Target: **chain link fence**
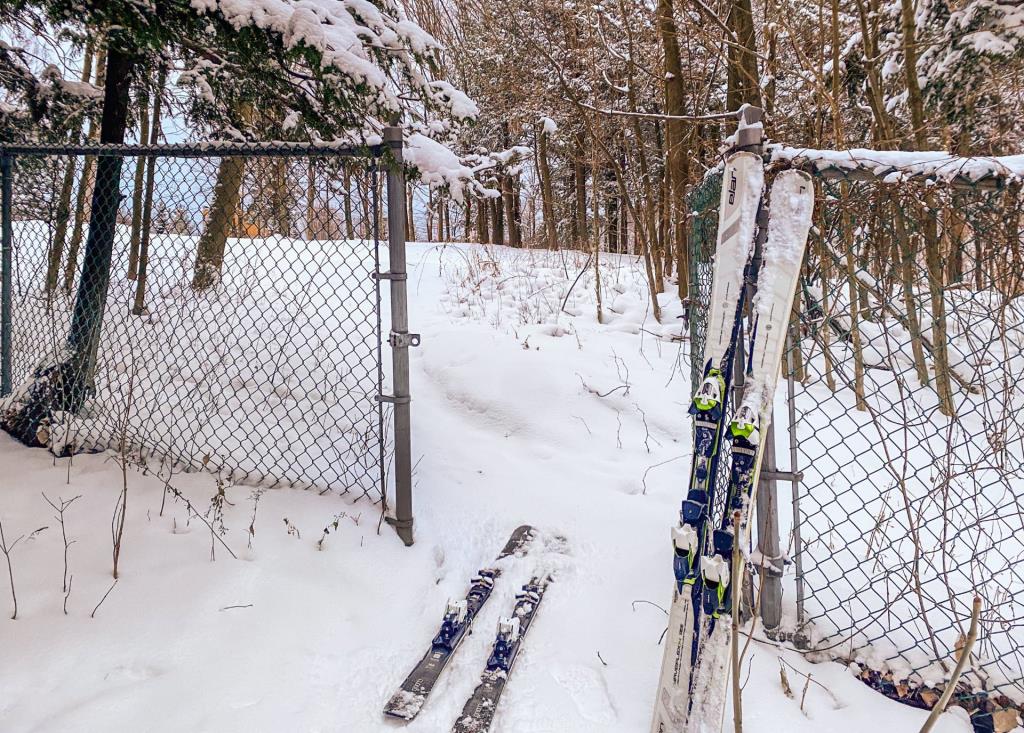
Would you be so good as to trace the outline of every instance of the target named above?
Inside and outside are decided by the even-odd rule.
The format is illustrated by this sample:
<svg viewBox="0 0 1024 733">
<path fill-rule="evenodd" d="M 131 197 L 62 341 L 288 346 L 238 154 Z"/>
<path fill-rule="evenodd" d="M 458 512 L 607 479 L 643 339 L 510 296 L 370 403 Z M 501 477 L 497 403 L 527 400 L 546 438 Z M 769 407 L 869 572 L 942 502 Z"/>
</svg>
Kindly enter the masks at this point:
<svg viewBox="0 0 1024 733">
<path fill-rule="evenodd" d="M 176 471 L 208 470 L 228 481 L 271 487 L 283 485 L 333 491 L 387 505 L 388 470 L 394 445 L 389 425 L 396 398 L 386 396 L 382 340 L 381 239 L 387 231 L 404 248 L 404 222 L 387 230 L 387 191 L 393 185 L 404 202 L 399 145 L 357 149 L 278 144 L 4 149 L 5 298 L 4 411 L 7 417 L 43 395 L 48 401 L 34 427 L 36 441 L 59 453 L 108 449 L 130 452 L 138 461 Z"/>
<path fill-rule="evenodd" d="M 1020 183 L 1009 176 L 937 176 L 865 160 L 863 165 L 823 163 L 810 152 L 773 165 L 766 179 L 783 167 L 801 167 L 814 175 L 817 204 L 783 371 L 789 389 L 779 389 L 775 407 L 776 444 L 788 439 L 795 456 L 787 467 L 799 480 L 792 511 L 777 512 L 786 562 L 783 634 L 835 658 L 856 663 L 864 681 L 910 704 L 931 708 L 953 669 L 969 625 L 973 596 L 984 600 L 980 638 L 953 702 L 969 709 L 977 730 L 991 729 L 993 715 L 1024 708 L 1024 417 L 1024 215 Z M 691 194 L 691 336 L 694 384 L 698 384 L 712 270 L 720 177 L 711 176 Z"/>
</svg>

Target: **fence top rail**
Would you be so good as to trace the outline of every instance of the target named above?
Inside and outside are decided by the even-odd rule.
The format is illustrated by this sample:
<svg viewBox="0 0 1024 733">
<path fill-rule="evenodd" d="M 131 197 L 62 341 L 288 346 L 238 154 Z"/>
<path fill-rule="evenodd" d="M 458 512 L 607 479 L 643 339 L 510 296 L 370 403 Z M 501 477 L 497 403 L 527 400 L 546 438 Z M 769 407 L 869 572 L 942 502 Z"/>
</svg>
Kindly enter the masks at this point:
<svg viewBox="0 0 1024 733">
<path fill-rule="evenodd" d="M 998 189 L 1024 181 L 1024 154 L 996 157 L 961 157 L 942 151 L 897 151 L 862 149 L 838 150 L 820 150 L 773 144 L 768 147 L 769 161 L 774 168 L 798 168 L 822 177 L 855 181 L 870 181 L 893 184 L 914 180 L 948 184 L 958 187 Z"/>
<path fill-rule="evenodd" d="M 193 158 L 235 156 L 289 157 L 310 157 L 315 156 L 377 159 L 394 146 L 392 142 L 356 145 L 350 143 L 312 142 L 252 142 L 210 141 L 156 145 L 114 144 L 95 144 L 73 145 L 51 144 L 0 144 L 0 156 L 86 155 L 124 157 L 140 156 Z"/>
</svg>

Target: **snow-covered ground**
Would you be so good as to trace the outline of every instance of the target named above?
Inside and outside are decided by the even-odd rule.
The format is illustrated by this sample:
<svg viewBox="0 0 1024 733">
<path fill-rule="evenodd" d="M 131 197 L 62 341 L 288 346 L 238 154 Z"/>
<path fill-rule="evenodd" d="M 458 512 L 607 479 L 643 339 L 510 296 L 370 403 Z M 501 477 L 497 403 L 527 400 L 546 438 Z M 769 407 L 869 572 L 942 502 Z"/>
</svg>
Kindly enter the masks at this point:
<svg viewBox="0 0 1024 733">
<path fill-rule="evenodd" d="M 164 508 L 165 482 L 128 467 L 127 513 L 119 581 L 111 588 L 111 517 L 124 482 L 120 464 L 113 454 L 79 455 L 68 461 L 0 437 L 0 517 L 8 544 L 24 535 L 11 554 L 19 618 L 0 622 L 0 730 L 9 731 L 389 731 L 403 727 L 382 719 L 382 706 L 424 651 L 449 596 L 461 597 L 474 570 L 487 565 L 516 525 L 532 523 L 549 539 L 523 561 L 510 562 L 469 638 L 409 731 L 449 731 L 484 663 L 498 616 L 508 611 L 517 588 L 535 572 L 552 571 L 555 576 L 495 718 L 494 733 L 646 731 L 651 709 L 671 581 L 669 534 L 687 478 L 689 374 L 678 304 L 665 294 L 663 324 L 650 317 L 641 268 L 631 257 L 604 257 L 601 266 L 603 324 L 597 321 L 592 264 L 565 297 L 587 259 L 577 253 L 528 252 L 472 246 L 410 246 L 411 329 L 423 334 L 423 344 L 411 353 L 416 544 L 406 549 L 388 527 L 380 528 L 375 504 L 312 491 L 228 485 L 221 519 L 208 515 L 236 561 L 188 507 L 205 514 L 218 490 L 213 475 L 175 474 Z M 744 722 L 746 731 L 917 731 L 926 713 L 884 699 L 835 662 L 815 663 L 766 641 L 756 630 L 744 657 Z M 62 592 L 64 541 L 45 496 L 55 501 L 81 496 L 65 512 L 71 592 Z M 943 715 L 938 732 L 970 731 L 965 715 Z"/>
</svg>

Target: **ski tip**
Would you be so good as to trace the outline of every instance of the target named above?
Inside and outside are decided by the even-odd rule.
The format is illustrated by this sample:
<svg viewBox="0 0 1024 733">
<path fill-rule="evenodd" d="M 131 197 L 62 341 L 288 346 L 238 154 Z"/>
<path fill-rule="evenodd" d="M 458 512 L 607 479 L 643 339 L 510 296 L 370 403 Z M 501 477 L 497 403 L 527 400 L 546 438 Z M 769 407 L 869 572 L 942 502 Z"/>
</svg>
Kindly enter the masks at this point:
<svg viewBox="0 0 1024 733">
<path fill-rule="evenodd" d="M 810 185 L 812 181 L 812 177 L 805 171 L 797 169 L 787 169 L 778 173 L 775 178 L 776 181 L 784 181 L 789 180 L 794 181 L 798 181 L 802 184 Z"/>
<path fill-rule="evenodd" d="M 755 163 L 758 165 L 764 165 L 761 156 L 749 151 L 737 151 L 728 155 L 727 160 L 727 164 L 735 164 L 744 161 L 748 161 L 751 163 Z"/>
</svg>

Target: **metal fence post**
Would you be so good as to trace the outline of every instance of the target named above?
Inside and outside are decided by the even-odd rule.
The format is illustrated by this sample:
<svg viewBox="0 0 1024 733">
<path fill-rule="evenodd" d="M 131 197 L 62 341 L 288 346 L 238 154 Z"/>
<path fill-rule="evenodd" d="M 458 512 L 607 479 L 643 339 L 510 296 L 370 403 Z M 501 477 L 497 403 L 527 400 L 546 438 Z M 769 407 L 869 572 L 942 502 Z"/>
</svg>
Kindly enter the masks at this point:
<svg viewBox="0 0 1024 733">
<path fill-rule="evenodd" d="M 413 514 L 412 510 L 410 392 L 409 347 L 419 345 L 419 334 L 408 333 L 408 305 L 406 259 L 406 225 L 405 218 L 406 192 L 403 165 L 403 132 L 400 126 L 385 127 L 383 139 L 394 159 L 387 172 L 389 271 L 386 276 L 390 283 L 391 329 L 388 340 L 392 350 L 393 390 L 392 394 L 395 449 L 395 516 L 387 519 L 407 546 L 413 544 Z"/>
<path fill-rule="evenodd" d="M 755 563 L 755 567 L 763 565 L 761 572 L 759 608 L 762 622 L 767 630 L 777 628 L 781 621 L 782 593 L 781 568 L 776 566 L 779 555 L 779 527 L 776 483 L 777 473 L 774 444 L 774 430 L 771 423 L 762 439 L 766 441 L 757 490 L 757 548 L 764 562 Z M 739 110 L 738 117 L 741 123 L 736 136 L 737 148 L 763 155 L 763 129 L 752 125 L 762 120 L 762 111 L 757 107 L 745 106 Z M 757 213 L 757 232 L 747 288 L 746 304 L 748 309 L 753 301 L 762 257 L 763 246 L 767 239 L 768 209 L 763 195 Z M 745 338 L 741 327 L 737 346 L 734 371 L 735 404 L 739 404 L 744 386 Z"/>
<path fill-rule="evenodd" d="M 778 501 L 775 474 L 777 474 L 774 421 L 769 426 L 764 437 L 765 442 L 762 468 L 759 480 L 757 506 L 758 548 L 761 558 L 753 564 L 760 572 L 760 614 L 766 633 L 780 626 L 782 614 L 782 574 L 779 529 Z"/>
<path fill-rule="evenodd" d="M 3 154 L 0 158 L 0 221 L 0 286 L 0 396 L 9 395 L 12 390 L 12 277 L 13 262 L 12 239 L 12 157 L 8 154 Z"/>
<path fill-rule="evenodd" d="M 796 599 L 797 629 L 794 640 L 798 647 L 807 645 L 807 634 L 803 628 L 805 620 L 805 592 L 802 559 L 801 521 L 799 504 L 800 482 L 802 477 L 798 464 L 798 445 L 793 352 L 798 346 L 798 333 L 791 326 L 787 341 L 787 408 L 789 423 L 788 429 L 790 465 L 792 493 L 792 533 L 794 552 Z"/>
</svg>

